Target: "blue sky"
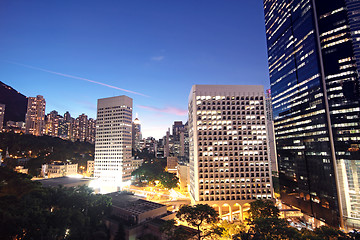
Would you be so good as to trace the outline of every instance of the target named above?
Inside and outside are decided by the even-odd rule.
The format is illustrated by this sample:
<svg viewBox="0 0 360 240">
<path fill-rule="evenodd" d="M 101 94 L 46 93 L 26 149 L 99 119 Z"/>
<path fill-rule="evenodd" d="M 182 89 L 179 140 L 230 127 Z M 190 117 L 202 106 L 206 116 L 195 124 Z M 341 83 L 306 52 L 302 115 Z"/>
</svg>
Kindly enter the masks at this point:
<svg viewBox="0 0 360 240">
<path fill-rule="evenodd" d="M 47 101 L 46 112 L 56 110 L 61 114 L 68 110 L 74 118 L 83 113 L 96 118 L 96 103 L 98 98 L 126 95 L 134 99 L 134 117 L 136 112 L 141 120 L 144 136 L 162 137 L 175 120 L 187 121 L 187 102 L 191 86 L 195 84 L 260 84 L 268 87 L 269 83 L 265 32 L 262 1 L 246 0 L 180 0 L 129 0 L 125 1 L 111 0 L 98 1 L 90 0 L 41 0 L 2 0 L 0 6 L 0 80 L 27 96 L 43 95 Z"/>
</svg>

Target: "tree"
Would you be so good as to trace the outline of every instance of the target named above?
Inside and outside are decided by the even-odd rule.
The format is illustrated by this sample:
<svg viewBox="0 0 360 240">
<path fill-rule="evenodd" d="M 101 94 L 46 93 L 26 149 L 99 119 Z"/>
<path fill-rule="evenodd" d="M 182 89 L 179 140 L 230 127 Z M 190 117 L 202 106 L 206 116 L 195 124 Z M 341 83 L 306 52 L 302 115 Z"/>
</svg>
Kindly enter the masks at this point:
<svg viewBox="0 0 360 240">
<path fill-rule="evenodd" d="M 221 232 L 221 239 L 229 239 L 233 240 L 234 239 L 238 239 L 239 235 L 240 237 L 242 233 L 246 232 L 246 228 L 244 224 L 242 223 L 233 223 L 226 221 L 222 221 L 222 222 L 218 224 L 218 228 Z"/>
<path fill-rule="evenodd" d="M 154 183 L 158 180 L 163 188 L 171 189 L 177 187 L 178 179 L 175 174 L 171 173 L 165 171 L 165 168 L 163 159 L 157 159 L 145 162 L 144 162 L 142 166 L 132 172 L 132 176 L 135 176 L 141 182 L 146 181 L 144 182 Z"/>
<path fill-rule="evenodd" d="M 275 206 L 273 201 L 269 200 L 257 200 L 250 203 L 250 208 L 249 212 L 250 216 L 251 219 L 266 218 L 275 218 L 279 217 L 279 209 Z"/>
<path fill-rule="evenodd" d="M 211 226 L 219 221 L 218 214 L 212 207 L 207 204 L 198 204 L 193 206 L 187 205 L 183 205 L 179 210 L 175 216 L 182 221 L 184 221 L 191 226 L 197 229 L 197 239 L 200 240 L 205 238 L 213 234 L 221 234 L 218 232 L 218 228 L 213 228 L 215 227 Z"/>
<path fill-rule="evenodd" d="M 169 240 L 177 240 L 190 239 L 192 236 L 193 238 L 193 233 L 189 231 L 188 231 L 182 226 L 176 226 L 175 224 L 175 220 L 172 219 L 172 220 L 165 221 L 163 225 L 161 226 L 160 231 L 166 235 L 166 239 Z"/>
<path fill-rule="evenodd" d="M 337 229 L 332 228 L 327 226 L 322 226 L 320 227 L 315 229 L 314 232 L 315 236 L 319 239 L 328 240 L 349 239 L 350 239 L 346 234 L 341 231 Z"/>
<path fill-rule="evenodd" d="M 8 169 L 0 167 L 0 235 L 2 239 L 62 239 L 66 238 L 71 239 L 91 239 L 93 234 L 102 226 L 102 217 L 110 210 L 111 200 L 108 196 L 93 194 L 91 189 L 85 186 L 70 188 L 59 187 L 55 188 L 44 188 L 37 182 L 32 181 L 24 174 L 19 174 Z"/>
<path fill-rule="evenodd" d="M 257 200 L 250 203 L 250 209 L 249 211 L 250 215 L 250 219 L 249 223 L 251 227 L 250 229 L 253 239 L 295 239 L 300 235 L 296 229 L 290 227 L 287 222 L 283 219 L 279 219 L 279 209 L 275 205 L 273 201 L 267 200 Z"/>
<path fill-rule="evenodd" d="M 174 173 L 165 172 L 161 173 L 161 174 L 159 178 L 161 185 L 165 188 L 169 189 L 176 188 L 179 180 Z"/>
</svg>

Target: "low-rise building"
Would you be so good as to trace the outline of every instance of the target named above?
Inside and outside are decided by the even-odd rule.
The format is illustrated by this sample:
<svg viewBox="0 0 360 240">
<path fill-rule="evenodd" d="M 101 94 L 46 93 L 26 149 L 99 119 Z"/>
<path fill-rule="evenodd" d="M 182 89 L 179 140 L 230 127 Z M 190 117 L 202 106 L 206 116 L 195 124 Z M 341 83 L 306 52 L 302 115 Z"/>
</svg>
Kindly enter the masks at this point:
<svg viewBox="0 0 360 240">
<path fill-rule="evenodd" d="M 87 173 L 91 175 L 94 174 L 94 161 L 93 160 L 89 160 L 88 162 L 87 160 Z"/>
<path fill-rule="evenodd" d="M 60 162 L 55 162 L 51 164 L 43 164 L 42 167 L 41 175 L 46 178 L 53 178 L 67 176 L 76 175 L 77 173 L 78 168 L 78 164 L 71 164 Z"/>
<path fill-rule="evenodd" d="M 132 159 L 131 170 L 132 171 L 133 171 L 137 169 L 142 166 L 142 165 L 144 161 L 144 159 L 141 159 L 133 157 Z"/>
<path fill-rule="evenodd" d="M 177 167 L 177 176 L 179 179 L 180 184 L 180 188 L 182 191 L 187 190 L 190 182 L 190 169 L 188 165 L 179 164 Z"/>
<path fill-rule="evenodd" d="M 178 158 L 176 157 L 167 157 L 167 168 L 168 172 L 176 173 L 177 170 L 176 170 L 178 163 Z"/>
<path fill-rule="evenodd" d="M 115 239 L 116 234 L 119 232 L 119 226 L 123 227 L 124 239 L 137 239 L 142 236 L 149 234 L 153 235 L 158 239 L 164 239 L 163 234 L 160 230 L 165 220 L 172 219 L 174 214 L 167 212 L 167 206 L 165 205 L 145 200 L 138 196 L 120 192 L 112 192 L 114 193 L 106 194 L 112 198 L 112 210 L 110 215 L 104 221 L 110 233 L 110 240 Z"/>
<path fill-rule="evenodd" d="M 69 177 L 65 176 L 65 177 L 52 178 L 36 180 L 37 181 L 41 183 L 43 187 L 56 187 L 60 186 L 67 187 L 75 187 L 82 186 L 84 185 L 89 186 L 93 180 L 92 178 L 77 178 Z"/>
<path fill-rule="evenodd" d="M 28 174 L 28 169 L 24 168 L 24 166 L 16 166 L 14 170 L 19 173 Z"/>
</svg>

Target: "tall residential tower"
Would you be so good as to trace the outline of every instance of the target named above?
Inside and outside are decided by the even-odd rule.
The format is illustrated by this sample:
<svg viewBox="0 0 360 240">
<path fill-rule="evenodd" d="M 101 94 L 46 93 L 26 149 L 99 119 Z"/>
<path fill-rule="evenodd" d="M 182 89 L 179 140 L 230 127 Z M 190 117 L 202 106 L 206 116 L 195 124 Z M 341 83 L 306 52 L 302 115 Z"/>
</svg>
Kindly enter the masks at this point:
<svg viewBox="0 0 360 240">
<path fill-rule="evenodd" d="M 123 185 L 128 183 L 131 177 L 132 133 L 132 99 L 124 95 L 122 96 L 98 99 L 97 111 L 95 151 L 94 176 L 98 178 L 101 192 L 111 192 L 119 190 Z"/>
<path fill-rule="evenodd" d="M 25 122 L 26 133 L 31 134 L 36 136 L 40 136 L 44 134 L 45 128 L 45 111 L 46 103 L 44 98 L 40 95 L 36 96 L 38 97 L 29 97 L 28 100 L 27 110 Z"/>
<path fill-rule="evenodd" d="M 282 200 L 286 203 L 301 208 L 305 213 L 333 226 L 360 228 L 360 143 L 359 66 L 360 2 L 352 0 L 292 0 L 264 0 L 265 19 L 274 121 L 274 125 Z"/>
</svg>

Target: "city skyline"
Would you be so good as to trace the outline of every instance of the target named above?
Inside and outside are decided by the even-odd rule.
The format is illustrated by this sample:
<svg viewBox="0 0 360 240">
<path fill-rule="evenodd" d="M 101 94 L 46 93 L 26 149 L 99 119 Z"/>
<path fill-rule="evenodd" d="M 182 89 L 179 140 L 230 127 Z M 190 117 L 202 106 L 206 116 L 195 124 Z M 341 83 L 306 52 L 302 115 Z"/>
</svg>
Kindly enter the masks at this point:
<svg viewBox="0 0 360 240">
<path fill-rule="evenodd" d="M 114 1 L 102 4 L 91 1 L 86 4 L 72 3 L 45 3 L 37 1 L 30 4 L 24 1 L 16 2 L 7 1 L 3 5 L 0 18 L 5 24 L 0 24 L 0 32 L 3 37 L 0 41 L 2 56 L 0 60 L 0 80 L 27 96 L 43 95 L 47 102 L 46 113 L 55 110 L 61 113 L 68 111 L 75 115 L 87 114 L 91 118 L 96 118 L 96 99 L 127 94 L 134 99 L 134 116 L 137 112 L 142 124 L 143 137 L 161 138 L 174 120 L 187 121 L 187 96 L 193 84 L 247 84 L 251 78 L 252 84 L 261 84 L 268 88 L 268 72 L 262 2 L 253 1 L 220 3 L 213 1 L 170 3 L 163 1 L 156 5 L 140 1 L 129 3 L 118 3 Z"/>
</svg>

